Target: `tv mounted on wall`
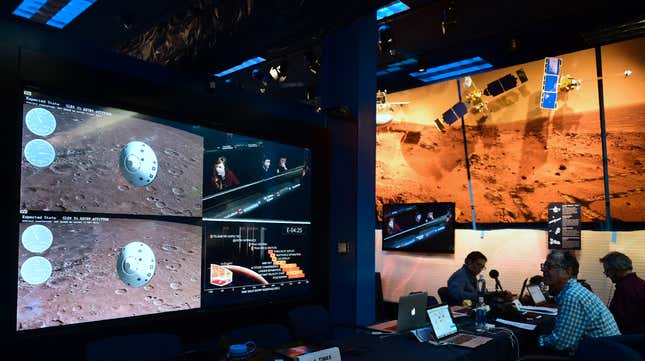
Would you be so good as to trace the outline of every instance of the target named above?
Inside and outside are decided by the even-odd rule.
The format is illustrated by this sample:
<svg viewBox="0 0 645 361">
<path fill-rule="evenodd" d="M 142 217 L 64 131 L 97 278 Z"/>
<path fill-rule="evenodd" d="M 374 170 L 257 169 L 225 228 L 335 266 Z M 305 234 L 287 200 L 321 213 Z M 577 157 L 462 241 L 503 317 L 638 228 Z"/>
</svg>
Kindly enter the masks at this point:
<svg viewBox="0 0 645 361">
<path fill-rule="evenodd" d="M 383 221 L 382 228 L 383 234 L 382 249 L 388 251 L 400 251 L 430 253 L 454 253 L 454 238 L 455 204 L 450 202 L 430 203 L 383 204 Z"/>
</svg>

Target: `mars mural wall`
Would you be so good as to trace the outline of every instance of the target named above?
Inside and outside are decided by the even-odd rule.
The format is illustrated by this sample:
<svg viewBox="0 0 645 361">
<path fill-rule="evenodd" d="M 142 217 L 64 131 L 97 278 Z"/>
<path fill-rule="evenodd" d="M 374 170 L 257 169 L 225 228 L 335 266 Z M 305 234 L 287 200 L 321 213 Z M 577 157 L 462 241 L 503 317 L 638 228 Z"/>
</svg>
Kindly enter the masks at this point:
<svg viewBox="0 0 645 361">
<path fill-rule="evenodd" d="M 645 218 L 644 196 L 645 188 L 645 54 L 645 38 L 641 38 L 605 46 L 601 48 L 608 154 L 610 209 L 612 220 L 643 222 Z M 631 70 L 630 76 L 626 76 L 625 70 Z"/>
<path fill-rule="evenodd" d="M 558 110 L 544 110 L 540 108 L 540 99 L 544 60 L 537 61 L 474 75 L 470 87 L 460 79 L 464 100 L 472 92 L 505 75 L 522 69 L 529 80 L 497 96 L 482 96 L 488 107 L 478 112 L 472 104 L 464 118 L 476 221 L 485 223 L 510 222 L 545 222 L 547 216 L 546 207 L 549 202 L 581 203 L 583 222 L 596 222 L 606 220 L 595 53 L 593 49 L 556 56 L 562 59 L 561 75 L 583 81 L 580 89 L 558 92 Z M 390 102 L 406 101 L 411 103 L 402 106 L 394 121 L 377 129 L 377 208 L 384 203 L 402 203 L 456 201 L 456 222 L 472 222 L 461 121 L 457 121 L 443 133 L 433 126 L 433 120 L 458 101 L 457 79 L 388 95 Z M 606 100 L 610 169 L 610 191 L 612 195 L 612 218 L 628 221 L 642 221 L 644 209 L 638 208 L 641 191 L 638 185 L 643 184 L 643 134 L 636 125 L 643 120 L 644 109 L 642 80 L 624 76 L 626 58 L 630 58 L 630 68 L 639 75 L 645 62 L 636 50 L 644 46 L 643 39 L 602 48 Z M 630 95 L 626 98 L 608 93 L 619 90 Z M 610 120 L 617 113 L 619 120 Z M 612 189 L 613 181 L 619 183 Z"/>
</svg>

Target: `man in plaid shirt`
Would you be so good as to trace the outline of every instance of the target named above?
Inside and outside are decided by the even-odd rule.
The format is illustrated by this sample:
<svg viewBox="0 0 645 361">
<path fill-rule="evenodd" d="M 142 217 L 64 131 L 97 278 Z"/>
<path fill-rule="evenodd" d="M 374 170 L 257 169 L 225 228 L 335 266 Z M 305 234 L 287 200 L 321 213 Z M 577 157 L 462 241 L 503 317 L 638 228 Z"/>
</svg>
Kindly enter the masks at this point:
<svg viewBox="0 0 645 361">
<path fill-rule="evenodd" d="M 545 282 L 549 287 L 550 294 L 556 294 L 558 310 L 555 327 L 550 335 L 541 335 L 538 340 L 540 346 L 552 348 L 562 351 L 574 352 L 581 340 L 586 337 L 599 337 L 621 335 L 612 314 L 598 297 L 579 283 L 575 277 L 579 268 L 578 262 L 573 254 L 553 251 L 548 256 L 545 262 L 541 266 Z"/>
</svg>

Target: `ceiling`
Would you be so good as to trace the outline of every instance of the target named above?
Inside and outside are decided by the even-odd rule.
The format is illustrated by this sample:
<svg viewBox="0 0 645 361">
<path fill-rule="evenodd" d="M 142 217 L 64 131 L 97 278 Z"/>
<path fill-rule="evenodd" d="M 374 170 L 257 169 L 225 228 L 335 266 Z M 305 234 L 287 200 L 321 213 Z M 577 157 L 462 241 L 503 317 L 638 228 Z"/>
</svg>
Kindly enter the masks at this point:
<svg viewBox="0 0 645 361">
<path fill-rule="evenodd" d="M 99 0 L 64 29 L 52 29 L 72 38 L 91 41 L 96 45 L 187 72 L 208 75 L 238 64 L 257 55 L 266 58 L 265 67 L 280 59 L 290 59 L 290 79 L 270 92 L 275 95 L 303 100 L 305 88 L 316 85 L 318 79 L 306 70 L 303 53 L 309 51 L 319 54 L 321 38 L 327 33 L 348 24 L 359 16 L 374 13 L 377 8 L 392 1 L 288 0 Z M 557 2 L 500 0 L 481 1 L 467 0 L 403 0 L 411 9 L 380 21 L 378 25 L 387 24 L 391 28 L 396 55 L 378 53 L 378 67 L 380 71 L 388 65 L 412 58 L 416 60 L 397 71 L 378 77 L 378 87 L 391 92 L 425 84 L 409 75 L 418 69 L 436 66 L 462 59 L 480 56 L 497 68 L 634 37 L 645 35 L 645 1 L 561 1 Z M 258 91 L 248 69 L 232 76 L 239 89 Z M 8 18 L 21 1 L 9 0 L 0 4 L 1 15 Z M 25 21 L 33 26 L 45 26 Z"/>
</svg>

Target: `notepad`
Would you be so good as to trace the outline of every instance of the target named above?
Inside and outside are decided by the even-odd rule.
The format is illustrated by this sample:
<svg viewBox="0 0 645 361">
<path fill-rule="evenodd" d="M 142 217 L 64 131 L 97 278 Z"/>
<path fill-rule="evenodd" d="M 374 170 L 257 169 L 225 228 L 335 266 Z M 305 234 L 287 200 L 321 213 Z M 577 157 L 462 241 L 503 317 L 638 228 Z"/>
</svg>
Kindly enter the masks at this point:
<svg viewBox="0 0 645 361">
<path fill-rule="evenodd" d="M 498 319 L 497 317 L 496 322 L 504 324 L 523 329 L 528 330 L 533 330 L 537 327 L 535 326 L 537 325 L 518 322 L 511 321 L 499 318 Z"/>
</svg>

